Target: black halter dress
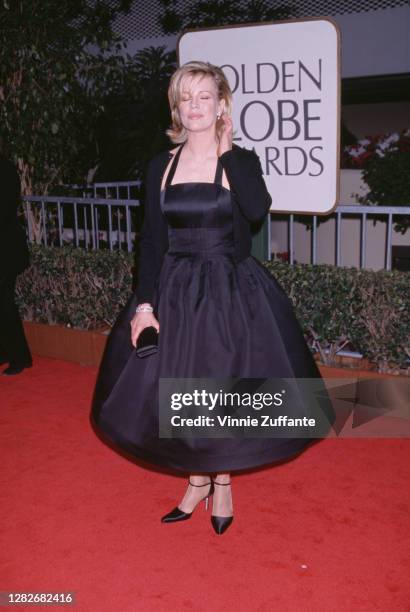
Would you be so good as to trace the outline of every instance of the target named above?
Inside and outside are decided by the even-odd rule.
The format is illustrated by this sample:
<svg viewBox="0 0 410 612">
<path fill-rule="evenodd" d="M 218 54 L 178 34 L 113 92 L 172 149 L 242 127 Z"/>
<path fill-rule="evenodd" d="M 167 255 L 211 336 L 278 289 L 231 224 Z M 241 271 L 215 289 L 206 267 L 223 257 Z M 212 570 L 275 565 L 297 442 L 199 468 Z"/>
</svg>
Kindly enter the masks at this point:
<svg viewBox="0 0 410 612">
<path fill-rule="evenodd" d="M 285 438 L 267 438 L 159 438 L 158 383 L 160 378 L 295 378 L 320 378 L 320 374 L 294 313 L 292 304 L 277 280 L 258 260 L 251 256 L 237 263 L 233 259 L 234 246 L 231 191 L 222 185 L 222 166 L 218 159 L 214 183 L 195 182 L 171 184 L 182 148 L 181 146 L 173 160 L 161 198 L 161 206 L 168 223 L 169 250 L 165 255 L 155 296 L 160 327 L 158 352 L 143 359 L 137 358 L 130 340 L 130 323 L 136 307 L 135 296 L 130 299 L 118 318 L 111 332 L 100 368 L 93 403 L 94 420 L 100 430 L 126 451 L 151 463 L 187 472 L 221 472 L 255 467 L 296 455 L 313 440 L 305 437 Z"/>
</svg>

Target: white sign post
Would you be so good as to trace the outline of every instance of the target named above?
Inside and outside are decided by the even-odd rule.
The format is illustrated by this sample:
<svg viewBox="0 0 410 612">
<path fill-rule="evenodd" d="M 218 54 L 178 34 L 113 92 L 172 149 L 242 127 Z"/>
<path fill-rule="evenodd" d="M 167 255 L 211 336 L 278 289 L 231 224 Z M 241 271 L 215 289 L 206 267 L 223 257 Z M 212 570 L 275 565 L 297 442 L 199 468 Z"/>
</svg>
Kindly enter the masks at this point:
<svg viewBox="0 0 410 612">
<path fill-rule="evenodd" d="M 260 158 L 266 183 L 272 197 L 272 211 L 328 215 L 337 205 L 339 200 L 340 96 L 340 34 L 337 24 L 329 18 L 317 18 L 183 31 L 178 41 L 177 50 L 180 64 L 193 60 L 208 61 L 223 68 L 233 92 L 234 143 L 257 152 Z"/>
</svg>

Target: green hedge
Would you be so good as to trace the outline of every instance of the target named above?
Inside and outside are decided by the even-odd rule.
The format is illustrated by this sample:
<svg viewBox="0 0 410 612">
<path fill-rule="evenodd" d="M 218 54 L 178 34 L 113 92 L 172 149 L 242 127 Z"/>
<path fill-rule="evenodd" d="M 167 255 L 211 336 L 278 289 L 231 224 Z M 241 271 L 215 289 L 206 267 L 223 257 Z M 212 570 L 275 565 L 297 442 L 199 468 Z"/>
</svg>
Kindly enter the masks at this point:
<svg viewBox="0 0 410 612">
<path fill-rule="evenodd" d="M 105 325 L 112 325 L 118 312 L 125 303 L 131 291 L 134 258 L 130 253 L 99 250 L 91 251 L 79 248 L 67 247 L 45 247 L 31 244 L 31 266 L 19 276 L 16 288 L 17 300 L 22 317 L 26 320 L 43 323 L 67 325 L 75 328 L 88 330 L 97 329 Z"/>
<path fill-rule="evenodd" d="M 320 352 L 324 362 L 331 363 L 333 355 L 341 348 L 358 351 L 376 365 L 379 372 L 392 368 L 408 369 L 410 356 L 410 310 L 408 306 L 410 275 L 406 272 L 373 271 L 327 265 L 290 264 L 276 261 L 263 263 L 279 282 L 290 298 L 309 345 Z M 93 251 L 69 247 L 46 247 L 31 245 L 31 267 L 18 277 L 17 299 L 23 319 L 52 324 L 63 324 L 82 329 L 97 329 L 104 324 L 112 325 L 118 313 L 131 294 L 134 256 L 125 252 Z"/>
<path fill-rule="evenodd" d="M 410 362 L 410 311 L 409 306 L 410 276 L 407 272 L 382 270 L 376 271 L 326 265 L 290 264 L 278 262 L 265 262 L 266 266 L 276 277 L 292 301 L 298 318 L 311 346 L 322 353 L 323 362 L 331 362 L 338 348 L 357 351 L 376 365 L 379 371 L 386 371 L 391 368 L 408 369 Z M 323 349 L 329 349 L 331 353 L 328 357 L 323 354 Z"/>
</svg>

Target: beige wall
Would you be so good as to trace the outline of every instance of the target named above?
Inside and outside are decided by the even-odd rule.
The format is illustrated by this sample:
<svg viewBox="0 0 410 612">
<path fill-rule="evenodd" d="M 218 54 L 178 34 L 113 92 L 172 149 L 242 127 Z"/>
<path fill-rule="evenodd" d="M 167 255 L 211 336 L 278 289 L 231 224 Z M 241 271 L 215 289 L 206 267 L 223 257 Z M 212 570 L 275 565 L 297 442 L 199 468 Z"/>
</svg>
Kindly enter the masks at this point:
<svg viewBox="0 0 410 612">
<path fill-rule="evenodd" d="M 342 116 L 346 126 L 356 137 L 361 138 L 370 135 L 382 134 L 388 132 L 399 131 L 410 127 L 410 101 L 398 102 L 366 104 L 344 105 L 342 111 Z"/>
</svg>

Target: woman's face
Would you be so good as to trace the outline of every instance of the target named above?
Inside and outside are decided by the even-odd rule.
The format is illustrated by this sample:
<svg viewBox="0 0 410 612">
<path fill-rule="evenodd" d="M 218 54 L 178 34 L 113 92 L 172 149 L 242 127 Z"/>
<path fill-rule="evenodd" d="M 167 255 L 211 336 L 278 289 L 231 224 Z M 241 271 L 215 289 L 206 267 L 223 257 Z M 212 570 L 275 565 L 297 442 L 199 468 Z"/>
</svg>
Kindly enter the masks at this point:
<svg viewBox="0 0 410 612">
<path fill-rule="evenodd" d="M 180 101 L 178 107 L 182 125 L 189 131 L 199 132 L 211 129 L 215 129 L 217 114 L 223 113 L 224 103 L 223 99 L 219 101 L 217 87 L 212 76 L 203 76 L 199 75 L 195 76 L 186 75 L 181 82 L 181 86 Z"/>
</svg>

